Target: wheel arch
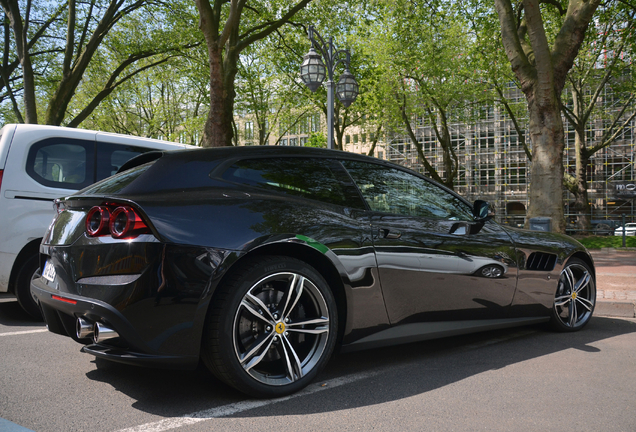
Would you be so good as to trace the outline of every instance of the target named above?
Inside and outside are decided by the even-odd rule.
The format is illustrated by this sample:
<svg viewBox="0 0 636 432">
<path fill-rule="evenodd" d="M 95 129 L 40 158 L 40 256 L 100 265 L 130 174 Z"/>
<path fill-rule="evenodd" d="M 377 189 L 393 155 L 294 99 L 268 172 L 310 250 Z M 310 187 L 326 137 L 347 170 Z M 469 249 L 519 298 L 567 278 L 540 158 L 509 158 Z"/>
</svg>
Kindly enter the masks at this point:
<svg viewBox="0 0 636 432">
<path fill-rule="evenodd" d="M 10 276 L 9 281 L 9 292 L 15 295 L 15 285 L 20 269 L 24 263 L 30 256 L 39 254 L 39 247 L 42 241 L 42 238 L 38 238 L 27 243 L 18 254 L 16 258 L 12 267 Z"/>
<path fill-rule="evenodd" d="M 276 242 L 262 245 L 255 248 L 240 256 L 224 274 L 218 282 L 217 287 L 222 286 L 227 278 L 230 277 L 235 269 L 242 263 L 257 256 L 270 256 L 274 255 L 285 256 L 298 259 L 312 266 L 326 281 L 335 299 L 337 308 L 339 326 L 336 346 L 339 346 L 342 340 L 347 323 L 348 311 L 348 305 L 346 289 L 341 276 L 336 266 L 325 254 L 310 246 L 304 243 L 290 242 Z M 208 308 L 213 304 L 218 290 L 215 290 Z"/>
<path fill-rule="evenodd" d="M 593 272 L 594 280 L 596 280 L 596 276 L 594 264 L 592 258 L 586 253 L 582 251 L 577 251 L 569 257 L 567 261 L 568 261 L 573 258 L 577 258 L 582 260 L 583 261 L 589 266 L 592 271 Z"/>
</svg>

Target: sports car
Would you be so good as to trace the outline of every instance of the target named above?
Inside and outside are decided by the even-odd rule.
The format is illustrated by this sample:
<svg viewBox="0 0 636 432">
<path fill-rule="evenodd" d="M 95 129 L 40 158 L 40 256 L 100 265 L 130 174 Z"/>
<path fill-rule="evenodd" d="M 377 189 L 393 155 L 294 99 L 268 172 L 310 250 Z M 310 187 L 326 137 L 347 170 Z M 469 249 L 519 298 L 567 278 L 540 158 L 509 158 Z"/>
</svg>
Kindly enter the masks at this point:
<svg viewBox="0 0 636 432">
<path fill-rule="evenodd" d="M 382 160 L 344 152 L 309 148 L 269 147 L 236 147 L 232 148 L 147 153 L 127 163 L 117 174 L 56 202 L 57 214 L 40 246 L 40 276 L 34 279 L 31 288 L 51 332 L 67 336 L 84 345 L 81 351 L 103 359 L 145 366 L 195 368 L 201 360 L 220 380 L 254 397 L 278 397 L 300 390 L 314 379 L 336 349 L 345 352 L 460 334 L 545 322 L 558 331 L 577 331 L 586 325 L 592 316 L 596 297 L 594 264 L 589 252 L 575 240 L 555 233 L 526 231 L 497 224 L 491 206 L 481 199 L 472 203 L 423 175 Z"/>
</svg>

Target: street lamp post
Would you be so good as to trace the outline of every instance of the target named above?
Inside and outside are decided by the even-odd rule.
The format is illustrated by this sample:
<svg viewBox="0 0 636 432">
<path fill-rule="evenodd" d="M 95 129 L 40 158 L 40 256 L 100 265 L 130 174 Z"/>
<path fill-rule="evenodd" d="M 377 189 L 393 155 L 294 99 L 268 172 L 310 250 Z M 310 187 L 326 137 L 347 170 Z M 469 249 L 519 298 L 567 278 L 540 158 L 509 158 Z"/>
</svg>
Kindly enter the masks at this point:
<svg viewBox="0 0 636 432">
<path fill-rule="evenodd" d="M 328 79 L 326 85 L 328 94 L 327 107 L 328 139 L 328 149 L 334 149 L 334 143 L 333 135 L 334 129 L 334 74 L 338 65 L 342 63 L 345 67 L 345 71 L 341 74 L 338 82 L 335 87 L 338 98 L 345 107 L 349 107 L 355 100 L 358 94 L 359 87 L 354 77 L 349 70 L 350 64 L 350 52 L 346 50 L 336 50 L 331 36 L 326 44 L 322 36 L 310 25 L 308 35 L 312 45 L 308 53 L 304 57 L 301 67 L 301 79 L 313 93 L 320 87 L 326 76 Z M 326 67 L 321 58 L 321 57 L 325 59 Z"/>
</svg>

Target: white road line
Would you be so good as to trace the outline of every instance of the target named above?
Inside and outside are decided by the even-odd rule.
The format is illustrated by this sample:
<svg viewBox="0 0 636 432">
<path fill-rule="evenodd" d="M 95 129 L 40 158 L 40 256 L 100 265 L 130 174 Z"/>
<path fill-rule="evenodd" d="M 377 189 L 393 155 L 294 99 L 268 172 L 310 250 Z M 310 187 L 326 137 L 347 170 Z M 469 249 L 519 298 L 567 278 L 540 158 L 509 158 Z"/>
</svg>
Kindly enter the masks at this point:
<svg viewBox="0 0 636 432">
<path fill-rule="evenodd" d="M 21 331 L 5 333 L 0 333 L 0 337 L 3 336 L 12 336 L 17 335 L 28 334 L 46 332 L 49 330 L 45 328 L 45 329 L 30 330 L 26 331 Z"/>
<path fill-rule="evenodd" d="M 121 430 L 116 432 L 160 432 L 185 426 L 216 418 L 223 417 L 253 409 L 312 394 L 328 389 L 337 387 L 357 381 L 374 376 L 379 372 L 372 373 L 361 373 L 338 378 L 329 381 L 325 384 L 314 384 L 297 393 L 282 398 L 263 400 L 248 400 L 213 408 L 196 412 L 179 417 L 168 418 L 160 421 L 137 426 Z"/>
</svg>

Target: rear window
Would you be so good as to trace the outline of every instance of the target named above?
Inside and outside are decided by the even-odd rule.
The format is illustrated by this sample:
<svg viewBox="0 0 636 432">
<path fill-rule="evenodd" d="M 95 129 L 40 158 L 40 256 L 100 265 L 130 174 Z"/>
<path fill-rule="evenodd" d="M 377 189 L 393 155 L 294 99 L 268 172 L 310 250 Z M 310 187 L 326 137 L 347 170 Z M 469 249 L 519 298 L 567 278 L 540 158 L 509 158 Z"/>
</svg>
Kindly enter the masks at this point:
<svg viewBox="0 0 636 432">
<path fill-rule="evenodd" d="M 232 182 L 280 193 L 308 198 L 343 206 L 354 206 L 350 199 L 351 193 L 345 183 L 341 180 L 347 173 L 340 173 L 341 167 L 338 163 L 325 159 L 293 158 L 262 158 L 238 161 L 228 168 L 222 175 L 223 179 Z M 361 200 L 354 194 L 354 199 Z"/>
<path fill-rule="evenodd" d="M 134 181 L 150 168 L 156 161 L 153 161 L 146 164 L 130 169 L 101 181 L 80 191 L 81 194 L 86 195 L 116 194 L 120 192 Z"/>
</svg>

